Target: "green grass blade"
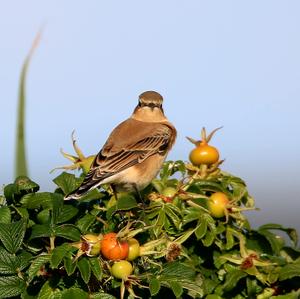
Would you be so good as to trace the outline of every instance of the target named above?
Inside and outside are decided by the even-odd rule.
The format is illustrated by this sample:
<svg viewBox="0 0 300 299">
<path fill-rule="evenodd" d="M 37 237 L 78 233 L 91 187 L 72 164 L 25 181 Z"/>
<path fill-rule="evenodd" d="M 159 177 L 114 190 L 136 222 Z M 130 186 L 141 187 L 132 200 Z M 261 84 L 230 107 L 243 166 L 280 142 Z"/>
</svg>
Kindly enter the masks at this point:
<svg viewBox="0 0 300 299">
<path fill-rule="evenodd" d="M 25 128 L 25 115 L 26 93 L 26 81 L 27 73 L 31 58 L 32 58 L 34 51 L 38 44 L 41 36 L 41 30 L 34 40 L 30 50 L 24 62 L 21 73 L 19 86 L 18 101 L 17 123 L 16 134 L 16 140 L 15 163 L 15 177 L 22 176 L 20 175 L 28 176 L 27 163 L 26 157 Z"/>
</svg>

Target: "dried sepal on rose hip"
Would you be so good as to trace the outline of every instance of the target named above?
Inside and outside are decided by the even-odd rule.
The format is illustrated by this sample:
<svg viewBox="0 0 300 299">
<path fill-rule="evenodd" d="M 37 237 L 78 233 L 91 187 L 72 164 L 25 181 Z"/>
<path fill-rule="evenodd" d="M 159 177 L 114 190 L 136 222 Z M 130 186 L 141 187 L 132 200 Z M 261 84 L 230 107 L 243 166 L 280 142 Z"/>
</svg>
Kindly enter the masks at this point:
<svg viewBox="0 0 300 299">
<path fill-rule="evenodd" d="M 73 243 L 72 246 L 78 248 L 79 250 L 77 254 L 77 258 L 84 254 L 88 256 L 96 256 L 100 254 L 101 246 L 102 235 L 90 234 L 86 234 L 81 236 L 81 240 L 78 242 Z"/>
</svg>

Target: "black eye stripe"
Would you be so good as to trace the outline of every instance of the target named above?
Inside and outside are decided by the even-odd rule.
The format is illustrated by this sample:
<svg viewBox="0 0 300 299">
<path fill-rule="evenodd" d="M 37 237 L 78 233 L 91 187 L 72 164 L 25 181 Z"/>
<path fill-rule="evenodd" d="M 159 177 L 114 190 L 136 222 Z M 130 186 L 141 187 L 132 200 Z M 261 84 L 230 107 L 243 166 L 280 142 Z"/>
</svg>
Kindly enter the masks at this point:
<svg viewBox="0 0 300 299">
<path fill-rule="evenodd" d="M 139 105 L 137 106 L 142 107 L 146 107 L 155 108 L 155 107 L 157 108 L 161 108 L 162 106 L 162 104 L 150 103 L 145 103 L 139 102 Z"/>
</svg>

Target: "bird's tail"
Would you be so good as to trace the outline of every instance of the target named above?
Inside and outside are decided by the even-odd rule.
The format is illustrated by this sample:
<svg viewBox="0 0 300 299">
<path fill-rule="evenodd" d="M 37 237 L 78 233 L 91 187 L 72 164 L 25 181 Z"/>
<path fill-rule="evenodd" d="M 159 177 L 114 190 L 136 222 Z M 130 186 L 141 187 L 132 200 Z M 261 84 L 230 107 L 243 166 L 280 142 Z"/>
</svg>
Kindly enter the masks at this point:
<svg viewBox="0 0 300 299">
<path fill-rule="evenodd" d="M 64 200 L 79 199 L 85 195 L 90 191 L 96 188 L 100 185 L 101 181 L 91 180 L 90 179 L 86 177 L 80 186 L 76 189 L 64 197 Z"/>
</svg>

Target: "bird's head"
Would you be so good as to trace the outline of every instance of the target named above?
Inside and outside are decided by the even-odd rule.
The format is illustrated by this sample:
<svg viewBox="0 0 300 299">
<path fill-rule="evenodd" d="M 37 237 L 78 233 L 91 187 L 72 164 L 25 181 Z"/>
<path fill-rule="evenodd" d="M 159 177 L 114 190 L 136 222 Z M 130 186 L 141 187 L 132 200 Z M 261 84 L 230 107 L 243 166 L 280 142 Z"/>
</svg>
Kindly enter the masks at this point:
<svg viewBox="0 0 300 299">
<path fill-rule="evenodd" d="M 140 94 L 139 99 L 138 105 L 135 109 L 132 117 L 138 120 L 145 121 L 149 121 L 158 122 L 162 121 L 166 119 L 164 113 L 162 106 L 163 98 L 160 94 L 154 91 L 147 91 Z"/>
</svg>

